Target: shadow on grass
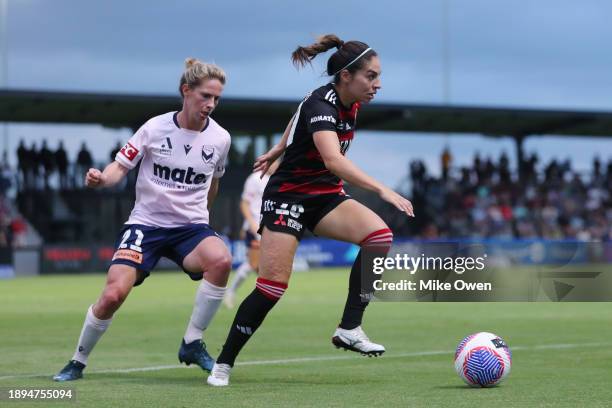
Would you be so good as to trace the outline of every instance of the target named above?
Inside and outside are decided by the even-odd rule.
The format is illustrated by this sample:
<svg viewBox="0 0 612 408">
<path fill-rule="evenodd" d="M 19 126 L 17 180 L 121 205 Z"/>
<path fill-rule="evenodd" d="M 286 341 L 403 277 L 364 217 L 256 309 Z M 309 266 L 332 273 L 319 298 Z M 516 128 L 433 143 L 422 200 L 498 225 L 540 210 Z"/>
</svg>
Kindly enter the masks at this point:
<svg viewBox="0 0 612 408">
<path fill-rule="evenodd" d="M 174 373 L 161 374 L 157 372 L 153 375 L 147 375 L 144 373 L 116 373 L 110 374 L 106 373 L 94 374 L 94 373 L 87 375 L 86 379 L 92 382 L 96 381 L 102 383 L 111 383 L 118 381 L 122 384 L 137 384 L 148 385 L 161 383 L 166 384 L 173 384 L 200 386 L 205 383 L 208 374 L 203 372 L 199 373 L 195 372 L 195 375 L 189 375 L 181 376 Z"/>
<path fill-rule="evenodd" d="M 110 385 L 117 382 L 123 385 L 129 384 L 134 385 L 142 385 L 163 384 L 201 387 L 206 385 L 206 379 L 209 375 L 203 372 L 192 375 L 178 375 L 170 372 L 162 374 L 158 372 L 153 375 L 142 373 L 118 373 L 110 374 L 104 373 L 87 375 L 85 381 L 89 383 L 97 382 Z M 307 377 L 280 377 L 239 375 L 232 378 L 232 385 L 253 386 L 268 386 L 273 385 L 277 387 L 296 385 L 329 386 L 364 385 L 372 385 L 372 380 L 367 378 L 337 378 L 328 376 L 319 378 Z"/>
<path fill-rule="evenodd" d="M 431 388 L 436 389 L 453 389 L 470 391 L 477 390 L 489 390 L 496 389 L 496 387 L 472 387 L 465 385 L 445 385 L 441 386 L 434 386 Z"/>
</svg>

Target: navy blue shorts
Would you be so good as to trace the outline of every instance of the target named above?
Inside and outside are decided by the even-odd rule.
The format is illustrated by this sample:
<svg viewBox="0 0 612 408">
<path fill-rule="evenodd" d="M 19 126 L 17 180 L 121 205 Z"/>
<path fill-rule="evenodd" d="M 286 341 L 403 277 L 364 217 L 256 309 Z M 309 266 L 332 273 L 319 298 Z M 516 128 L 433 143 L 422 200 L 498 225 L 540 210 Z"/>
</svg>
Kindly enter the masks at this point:
<svg viewBox="0 0 612 408">
<path fill-rule="evenodd" d="M 208 224 L 192 224 L 171 228 L 154 227 L 136 224 L 125 224 L 120 232 L 115 245 L 115 252 L 112 259 L 111 264 L 123 264 L 137 268 L 138 276 L 135 286 L 139 285 L 147 278 L 162 256 L 168 258 L 174 262 L 188 274 L 192 280 L 202 280 L 202 272 L 194 273 L 185 270 L 182 265 L 185 257 L 204 239 L 211 236 L 219 236 Z"/>
</svg>

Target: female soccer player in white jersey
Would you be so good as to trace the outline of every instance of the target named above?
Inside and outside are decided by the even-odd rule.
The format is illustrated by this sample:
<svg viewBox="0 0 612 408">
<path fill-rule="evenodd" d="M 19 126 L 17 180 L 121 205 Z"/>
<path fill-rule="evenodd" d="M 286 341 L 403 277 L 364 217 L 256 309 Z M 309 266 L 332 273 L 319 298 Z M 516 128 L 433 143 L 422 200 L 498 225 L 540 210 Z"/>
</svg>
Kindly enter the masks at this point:
<svg viewBox="0 0 612 408">
<path fill-rule="evenodd" d="M 369 355 L 379 355 L 386 351 L 384 347 L 369 340 L 361 327 L 363 314 L 372 293 L 372 257 L 386 254 L 392 241 L 392 233 L 380 217 L 368 208 L 346 195 L 343 189 L 343 179 L 355 186 L 377 192 L 381 198 L 410 216 L 414 216 L 412 203 L 366 174 L 344 156 L 353 138 L 357 112 L 361 104 L 370 102 L 381 86 L 381 67 L 377 53 L 366 44 L 358 41 L 344 42 L 331 33 L 310 46 L 297 48 L 292 55 L 293 62 L 300 66 L 308 63 L 319 54 L 333 48 L 338 48 L 327 61 L 327 73 L 333 77 L 333 82 L 314 90 L 300 104 L 280 143 L 256 161 L 255 169 L 265 171 L 272 161 L 284 153 L 280 166 L 270 179 L 264 192 L 262 208 L 260 265 L 256 288 L 240 305 L 224 346 L 207 381 L 210 385 L 225 386 L 229 384 L 229 374 L 239 352 L 286 290 L 296 249 L 306 227 L 319 236 L 360 244 L 361 250 L 351 270 L 348 295 L 342 319 L 331 340 L 335 346 Z"/>
<path fill-rule="evenodd" d="M 133 136 L 104 170 L 90 169 L 84 181 L 89 188 L 109 187 L 119 183 L 140 161 L 140 168 L 136 185 L 136 201 L 130 216 L 118 236 L 105 287 L 96 303 L 89 307 L 74 355 L 67 365 L 53 378 L 57 381 L 69 381 L 81 378 L 90 353 L 110 324 L 113 316 L 127 297 L 132 287 L 140 285 L 150 273 L 162 255 L 176 262 L 193 280 L 202 280 L 195 297 L 195 305 L 178 353 L 179 362 L 198 365 L 209 372 L 214 362 L 202 341 L 202 333 L 209 325 L 223 298 L 228 275 L 231 268 L 231 255 L 223 242 L 209 226 L 209 210 L 218 190 L 220 177 L 225 173 L 225 163 L 231 142 L 229 133 L 210 117 L 218 103 L 225 83 L 225 74 L 220 67 L 189 58 L 180 81 L 179 91 L 183 99 L 182 110 L 157 116 L 147 121 Z"/>
<path fill-rule="evenodd" d="M 229 286 L 224 299 L 225 305 L 230 309 L 234 307 L 235 293 L 251 271 L 258 271 L 259 261 L 259 247 L 261 235 L 258 233 L 260 218 L 260 211 L 264 190 L 269 179 L 278 166 L 278 160 L 263 174 L 260 172 L 251 173 L 246 179 L 241 197 L 240 210 L 244 218 L 244 222 L 242 228 L 245 235 L 245 244 L 247 248 L 247 258 L 237 269 L 232 282 Z"/>
</svg>

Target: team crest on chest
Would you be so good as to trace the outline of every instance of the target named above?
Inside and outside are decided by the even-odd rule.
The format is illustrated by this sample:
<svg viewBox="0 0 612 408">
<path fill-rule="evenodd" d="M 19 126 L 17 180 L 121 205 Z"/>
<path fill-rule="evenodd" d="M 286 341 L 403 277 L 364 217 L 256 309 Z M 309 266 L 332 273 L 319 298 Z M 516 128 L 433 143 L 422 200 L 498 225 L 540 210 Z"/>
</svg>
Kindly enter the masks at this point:
<svg viewBox="0 0 612 408">
<path fill-rule="evenodd" d="M 214 147 L 210 146 L 203 146 L 202 149 L 202 158 L 205 163 L 209 163 L 213 157 L 214 155 Z"/>
</svg>

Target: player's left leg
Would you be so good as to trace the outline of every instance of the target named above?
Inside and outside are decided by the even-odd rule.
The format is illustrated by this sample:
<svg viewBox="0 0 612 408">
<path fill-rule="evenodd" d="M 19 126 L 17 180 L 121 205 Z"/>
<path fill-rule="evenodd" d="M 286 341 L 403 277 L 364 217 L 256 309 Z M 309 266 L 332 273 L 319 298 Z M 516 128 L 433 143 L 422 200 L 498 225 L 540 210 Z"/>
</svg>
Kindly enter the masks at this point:
<svg viewBox="0 0 612 408">
<path fill-rule="evenodd" d="M 208 384 L 214 386 L 225 386 L 229 385 L 230 372 L 239 353 L 261 325 L 269 312 L 273 309 L 285 292 L 290 278 L 294 255 L 303 232 L 292 229 L 285 224 L 272 224 L 277 217 L 273 214 L 269 214 L 261 221 L 263 226 L 261 248 L 262 255 L 259 273 L 255 289 L 244 299 L 238 309 L 221 352 L 207 380 Z M 271 224 L 274 230 L 269 229 Z"/>
<path fill-rule="evenodd" d="M 203 277 L 196 294 L 193 310 L 179 352 L 179 361 L 189 365 L 193 363 L 198 365 L 206 371 L 210 371 L 215 362 L 206 350 L 206 345 L 202 342 L 203 332 L 209 326 L 221 303 L 225 293 L 225 288 L 231 267 L 231 256 L 224 242 L 214 234 L 203 239 L 183 260 L 183 269 L 192 275 L 201 273 Z"/>
<path fill-rule="evenodd" d="M 391 231 L 380 217 L 371 210 L 353 199 L 342 202 L 319 221 L 314 230 L 315 234 L 329 238 L 349 242 L 360 245 L 361 249 L 352 267 L 349 280 L 349 290 L 342 318 L 340 323 L 332 339 L 333 344 L 344 349 L 359 352 L 365 355 L 380 355 L 386 350 L 383 346 L 370 341 L 361 328 L 364 311 L 368 304 L 373 291 L 372 287 L 374 279 L 372 268 L 373 258 L 377 256 L 385 256 L 390 248 L 393 236 Z"/>
</svg>

